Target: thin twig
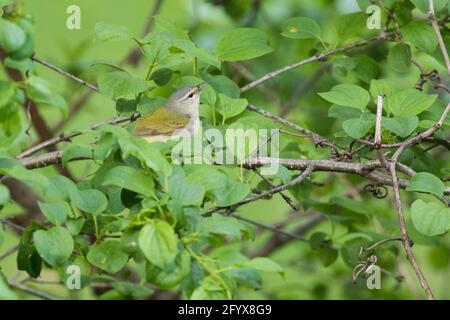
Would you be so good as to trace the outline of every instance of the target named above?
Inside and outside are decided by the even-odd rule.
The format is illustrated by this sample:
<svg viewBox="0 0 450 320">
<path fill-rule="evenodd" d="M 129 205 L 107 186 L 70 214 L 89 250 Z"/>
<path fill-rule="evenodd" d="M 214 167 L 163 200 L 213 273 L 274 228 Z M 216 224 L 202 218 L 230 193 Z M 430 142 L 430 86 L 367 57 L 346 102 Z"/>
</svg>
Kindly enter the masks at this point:
<svg viewBox="0 0 450 320">
<path fill-rule="evenodd" d="M 384 40 L 389 36 L 385 33 L 383 33 L 374 37 L 357 41 L 349 44 L 342 47 L 337 48 L 324 53 L 318 54 L 290 65 L 284 67 L 274 71 L 270 72 L 262 77 L 249 83 L 241 88 L 241 94 L 248 91 L 264 82 L 272 79 L 278 76 L 283 73 L 287 72 L 299 67 L 313 62 L 322 61 L 329 56 L 338 53 L 344 52 L 360 46 L 366 45 L 372 42 L 379 40 Z"/>
<path fill-rule="evenodd" d="M 0 261 L 17 251 L 17 250 L 19 246 L 17 245 L 13 247 L 4 252 L 5 253 L 0 254 Z"/>
<path fill-rule="evenodd" d="M 9 282 L 9 285 L 13 288 L 22 291 L 40 298 L 46 300 L 62 300 L 62 299 L 49 294 L 43 291 L 36 289 L 30 287 L 20 283 L 13 281 L 15 282 Z"/>
<path fill-rule="evenodd" d="M 61 142 L 69 141 L 73 138 L 82 134 L 81 132 L 76 131 L 67 135 L 61 134 L 60 136 L 44 141 L 29 148 L 25 150 L 15 158 L 20 159 L 30 156 L 38 151 L 48 147 L 48 146 L 55 145 Z M 127 121 L 131 121 L 138 118 L 140 115 L 137 113 L 131 116 L 126 116 L 112 119 L 108 121 L 101 122 L 90 126 L 89 129 L 94 130 L 100 126 L 106 124 L 116 125 Z"/>
<path fill-rule="evenodd" d="M 429 0 L 429 7 L 428 18 L 430 21 L 434 30 L 443 57 L 446 64 L 448 74 L 450 75 L 450 59 L 444 42 L 440 31 L 440 28 L 436 20 L 434 7 L 433 0 Z"/>
<path fill-rule="evenodd" d="M 94 91 L 99 92 L 99 88 L 95 85 L 91 84 L 84 80 L 79 78 L 74 75 L 63 70 L 62 69 L 34 56 L 32 56 L 31 59 L 36 62 L 42 65 L 47 67 L 52 70 L 56 71 L 56 72 L 61 74 L 68 78 L 85 86 Z"/>
<path fill-rule="evenodd" d="M 222 210 L 229 210 L 227 211 L 233 210 L 242 205 L 255 201 L 259 199 L 271 197 L 274 194 L 281 192 L 294 186 L 301 183 L 306 177 L 308 177 L 313 170 L 313 166 L 309 165 L 304 169 L 302 173 L 292 180 L 286 184 L 282 184 L 259 194 L 254 194 L 235 204 L 230 207 L 215 207 L 208 210 L 202 214 L 206 216 L 210 215 L 214 212 Z"/>
<path fill-rule="evenodd" d="M 423 274 L 419 266 L 416 261 L 412 251 L 412 243 L 407 232 L 406 224 L 403 211 L 400 194 L 400 190 L 397 177 L 396 170 L 396 163 L 392 161 L 389 165 L 389 171 L 391 175 L 392 179 L 392 183 L 394 194 L 394 202 L 397 212 L 399 223 L 401 236 L 403 240 L 402 243 L 404 247 L 407 257 L 417 276 L 419 280 L 420 284 L 424 290 L 428 299 L 433 301 L 434 297 L 433 294 L 426 279 Z"/>
</svg>

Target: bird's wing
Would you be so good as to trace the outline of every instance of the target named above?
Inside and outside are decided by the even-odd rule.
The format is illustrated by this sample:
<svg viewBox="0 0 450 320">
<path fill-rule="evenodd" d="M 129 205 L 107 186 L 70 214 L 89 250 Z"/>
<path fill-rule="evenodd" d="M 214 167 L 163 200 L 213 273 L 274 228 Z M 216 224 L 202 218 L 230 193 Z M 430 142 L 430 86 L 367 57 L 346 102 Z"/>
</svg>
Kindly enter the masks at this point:
<svg viewBox="0 0 450 320">
<path fill-rule="evenodd" d="M 137 136 L 144 136 L 167 135 L 171 135 L 175 131 L 184 127 L 188 124 L 189 120 L 187 116 L 174 113 L 164 107 L 155 110 L 144 117 L 137 120 L 135 128 L 133 134 Z"/>
</svg>

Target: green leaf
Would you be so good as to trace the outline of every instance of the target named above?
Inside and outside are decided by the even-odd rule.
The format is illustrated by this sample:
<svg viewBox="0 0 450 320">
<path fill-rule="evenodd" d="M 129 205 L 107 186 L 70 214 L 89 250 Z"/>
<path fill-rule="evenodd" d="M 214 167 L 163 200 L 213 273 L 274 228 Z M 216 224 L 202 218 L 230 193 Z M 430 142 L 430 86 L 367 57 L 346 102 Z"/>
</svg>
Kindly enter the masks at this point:
<svg viewBox="0 0 450 320">
<path fill-rule="evenodd" d="M 65 165 L 70 161 L 73 159 L 88 159 L 92 158 L 93 151 L 91 147 L 90 146 L 80 145 L 74 145 L 70 145 L 70 146 L 64 150 L 61 160 L 62 164 Z"/>
<path fill-rule="evenodd" d="M 137 103 L 135 99 L 129 99 L 119 98 L 116 102 L 116 110 L 118 114 L 123 115 L 131 115 L 135 113 L 137 108 Z"/>
<path fill-rule="evenodd" d="M 206 234 L 212 234 L 229 235 L 237 239 L 241 239 L 241 230 L 243 226 L 238 220 L 232 217 L 226 217 L 220 214 L 214 214 L 210 217 L 205 217 L 200 223 L 197 228 L 198 232 Z"/>
<path fill-rule="evenodd" d="M 424 13 L 427 14 L 429 10 L 429 0 L 410 0 L 415 6 L 416 7 Z M 442 9 L 446 6 L 448 0 L 433 0 L 434 8 L 436 13 Z"/>
<path fill-rule="evenodd" d="M 450 208 L 445 207 L 442 203 L 434 202 L 430 202 L 428 203 L 421 200 L 417 200 L 412 204 L 411 211 L 411 216 L 414 227 L 421 233 L 427 236 L 434 236 L 441 235 L 447 232 L 450 228 Z"/>
<path fill-rule="evenodd" d="M 269 53 L 274 50 L 269 46 L 269 42 L 266 34 L 261 30 L 250 28 L 237 28 L 224 33 L 220 39 L 216 47 L 216 54 L 219 59 L 223 61 L 230 61 L 249 60 Z"/>
<path fill-rule="evenodd" d="M 247 184 L 232 180 L 228 178 L 226 187 L 221 188 L 221 187 L 213 189 L 212 191 L 217 201 L 217 205 L 221 207 L 227 207 L 240 201 L 244 199 L 249 195 L 251 191 L 251 187 Z"/>
<path fill-rule="evenodd" d="M 51 199 L 70 200 L 70 193 L 77 188 L 73 181 L 63 176 L 55 176 L 50 178 L 48 187 L 46 191 L 46 197 Z"/>
<path fill-rule="evenodd" d="M 438 197 L 442 197 L 445 187 L 443 183 L 439 178 L 434 175 L 427 172 L 420 172 L 411 178 L 410 184 L 406 190 L 410 191 L 414 191 L 428 193 L 436 195 Z"/>
<path fill-rule="evenodd" d="M 255 270 L 264 271 L 282 273 L 283 273 L 283 268 L 279 265 L 273 261 L 267 258 L 263 257 L 258 257 L 253 259 L 246 262 L 239 264 L 242 266 L 257 269 Z"/>
<path fill-rule="evenodd" d="M 101 43 L 101 42 L 120 41 L 133 39 L 126 27 L 113 25 L 105 22 L 98 22 L 95 26 L 95 35 L 94 42 Z"/>
<path fill-rule="evenodd" d="M 391 95 L 386 98 L 386 107 L 388 111 L 392 112 L 395 116 L 408 115 L 416 115 L 421 113 L 426 110 L 436 101 L 437 95 L 435 94 L 426 94 L 420 91 L 415 89 L 409 88 L 409 89 L 398 91 Z"/>
<path fill-rule="evenodd" d="M 37 103 L 42 103 L 50 105 L 55 107 L 61 110 L 65 116 L 68 112 L 68 105 L 64 98 L 60 95 L 56 93 L 54 89 L 49 85 L 47 81 L 39 77 L 35 76 L 30 76 L 26 82 L 26 86 L 27 93 L 30 98 Z"/>
<path fill-rule="evenodd" d="M 390 80 L 386 79 L 372 79 L 370 83 L 370 93 L 375 102 L 376 100 L 377 102 L 377 97 L 381 95 L 384 96 L 389 96 L 394 92 L 395 88 L 393 84 Z"/>
<path fill-rule="evenodd" d="M 10 197 L 9 189 L 5 186 L 1 184 L 0 185 L 0 208 L 8 202 Z"/>
<path fill-rule="evenodd" d="M 357 139 L 364 137 L 372 128 L 374 126 L 374 122 L 369 120 L 368 120 L 360 118 L 356 119 L 351 119 L 344 121 L 342 125 L 345 132 L 351 137 Z"/>
<path fill-rule="evenodd" d="M 231 98 L 219 92 L 217 102 L 216 109 L 223 117 L 223 122 L 230 118 L 238 115 L 245 111 L 248 104 L 248 101 L 245 99 L 237 99 Z"/>
<path fill-rule="evenodd" d="M 365 55 L 361 55 L 351 58 L 356 64 L 353 70 L 356 74 L 358 78 L 366 83 L 371 83 L 372 79 L 377 78 L 380 73 L 379 65 L 376 61 L 369 57 Z"/>
<path fill-rule="evenodd" d="M 352 107 L 345 107 L 337 105 L 333 105 L 329 108 L 328 112 L 328 116 L 331 117 L 345 120 L 348 119 L 358 118 L 362 115 L 361 111 Z"/>
<path fill-rule="evenodd" d="M 137 78 L 133 77 L 129 73 L 122 71 L 115 71 L 102 74 L 98 77 L 98 82 L 99 90 L 104 94 L 114 99 L 117 98 L 124 97 L 137 94 L 146 91 L 152 87 L 152 82 Z"/>
<path fill-rule="evenodd" d="M 167 289 L 172 288 L 180 284 L 188 275 L 191 270 L 191 259 L 189 254 L 186 250 L 182 250 L 184 251 L 179 252 L 173 262 L 169 264 L 168 268 L 162 269 L 154 265 L 147 261 L 145 266 L 146 274 L 146 280 L 159 288 L 163 289 Z"/>
<path fill-rule="evenodd" d="M 306 39 L 313 38 L 320 39 L 321 30 L 319 25 L 313 20 L 309 18 L 305 17 L 295 17 L 287 20 L 283 23 L 281 28 L 283 32 L 280 34 L 288 38 L 299 39 Z"/>
<path fill-rule="evenodd" d="M 341 106 L 352 107 L 357 108 L 364 111 L 370 99 L 369 93 L 364 89 L 356 85 L 350 84 L 340 84 L 335 86 L 328 92 L 318 93 L 319 96 L 330 102 Z"/>
<path fill-rule="evenodd" d="M 49 221 L 55 225 L 62 225 L 66 220 L 71 211 L 70 207 L 66 202 L 46 203 L 38 201 L 38 203 L 39 207 L 44 215 Z"/>
<path fill-rule="evenodd" d="M 405 73 L 409 71 L 411 65 L 411 61 L 409 60 L 404 48 L 403 48 L 401 44 L 396 44 L 390 48 L 387 58 L 389 68 L 397 72 L 401 73 Z"/>
<path fill-rule="evenodd" d="M 167 84 L 170 80 L 174 72 L 172 69 L 166 68 L 160 68 L 152 73 L 151 78 L 151 80 L 155 81 L 155 83 L 159 86 L 163 86 Z"/>
<path fill-rule="evenodd" d="M 238 85 L 233 81 L 229 78 L 223 75 L 218 75 L 210 77 L 206 79 L 208 83 L 217 93 L 221 93 L 231 98 L 239 98 L 240 96 L 240 89 Z"/>
<path fill-rule="evenodd" d="M 428 53 L 432 53 L 436 48 L 438 44 L 435 34 L 431 26 L 425 22 L 419 21 L 412 21 L 405 26 L 400 29 L 404 37 L 406 42 Z"/>
<path fill-rule="evenodd" d="M 175 259 L 177 252 L 177 245 L 179 241 L 174 229 L 166 222 L 162 220 L 155 220 L 153 223 L 145 225 L 141 230 L 139 234 L 138 243 L 140 248 L 149 262 L 162 269 L 166 269 Z"/>
<path fill-rule="evenodd" d="M 13 96 L 15 91 L 15 87 L 13 82 L 9 81 L 0 80 L 0 108 L 7 104 L 10 101 Z"/>
<path fill-rule="evenodd" d="M 183 206 L 199 206 L 203 201 L 205 190 L 202 185 L 188 182 L 185 177 L 183 169 L 177 168 L 168 179 L 169 193 L 172 199 L 173 199 Z"/>
<path fill-rule="evenodd" d="M 26 34 L 23 29 L 16 24 L 10 21 L 0 18 L 0 46 L 8 53 L 15 51 L 22 47 L 26 41 Z"/>
<path fill-rule="evenodd" d="M 128 255 L 120 249 L 120 243 L 116 241 L 109 240 L 102 243 L 97 243 L 90 247 L 87 256 L 88 261 L 93 265 L 100 269 L 112 274 L 116 273 L 122 269 L 126 264 L 128 260 Z"/>
<path fill-rule="evenodd" d="M 403 138 L 408 136 L 417 128 L 419 121 L 418 117 L 414 115 L 410 115 L 408 116 L 400 116 L 392 118 L 382 118 L 382 126 L 387 129 L 399 136 Z"/>
<path fill-rule="evenodd" d="M 61 227 L 56 226 L 46 230 L 37 230 L 33 235 L 33 240 L 37 251 L 44 261 L 46 261 L 49 265 L 54 266 L 61 265 L 65 263 L 71 255 L 74 248 L 74 243 L 72 238 L 69 232 L 65 229 Z"/>
<path fill-rule="evenodd" d="M 190 298 L 192 300 L 223 300 L 230 299 L 230 293 L 224 288 L 222 283 L 216 277 L 208 276 L 203 279 L 200 287 L 196 288 L 193 292 Z"/>
<path fill-rule="evenodd" d="M 127 166 L 116 166 L 110 170 L 106 173 L 102 180 L 102 185 L 107 186 L 111 185 L 120 187 L 124 189 L 130 190 L 148 197 L 152 196 L 154 193 L 154 183 L 151 176 L 147 175 L 144 171 L 140 170 Z"/>
<path fill-rule="evenodd" d="M 71 191 L 70 196 L 71 200 L 77 208 L 84 212 L 89 213 L 95 216 L 99 214 L 105 210 L 108 202 L 106 196 L 101 191 L 94 189 L 80 190 L 76 189 Z"/>
</svg>

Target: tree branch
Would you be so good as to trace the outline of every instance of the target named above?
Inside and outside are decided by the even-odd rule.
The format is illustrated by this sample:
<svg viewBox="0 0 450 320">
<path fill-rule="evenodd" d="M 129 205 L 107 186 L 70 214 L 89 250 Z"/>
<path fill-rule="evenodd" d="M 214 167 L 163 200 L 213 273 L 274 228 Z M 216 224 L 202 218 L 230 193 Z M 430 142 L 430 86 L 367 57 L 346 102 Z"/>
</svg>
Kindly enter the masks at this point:
<svg viewBox="0 0 450 320">
<path fill-rule="evenodd" d="M 402 240 L 407 257 L 413 268 L 418 278 L 420 283 L 426 294 L 429 300 L 433 300 L 434 298 L 431 290 L 421 270 L 416 261 L 412 251 L 412 243 L 408 235 L 405 220 L 401 201 L 398 181 L 396 171 L 396 163 L 392 161 L 389 165 L 389 169 L 392 179 L 392 183 L 394 194 L 394 202 L 397 212 Z"/>
<path fill-rule="evenodd" d="M 347 51 L 360 46 L 366 45 L 372 42 L 379 40 L 385 40 L 389 35 L 385 33 L 381 33 L 380 35 L 367 39 L 360 40 L 349 44 L 342 47 L 337 48 L 324 53 L 318 54 L 290 65 L 288 65 L 280 69 L 270 72 L 262 77 L 249 83 L 241 88 L 241 94 L 248 91 L 264 82 L 272 79 L 283 73 L 287 72 L 304 65 L 314 62 L 322 61 L 329 56 L 338 53 Z"/>
<path fill-rule="evenodd" d="M 429 0 L 429 7 L 428 18 L 430 21 L 436 35 L 441 52 L 447 68 L 447 72 L 449 76 L 450 74 L 450 61 L 448 53 L 444 42 L 441 34 L 439 25 L 436 20 L 434 7 L 433 0 Z"/>
</svg>

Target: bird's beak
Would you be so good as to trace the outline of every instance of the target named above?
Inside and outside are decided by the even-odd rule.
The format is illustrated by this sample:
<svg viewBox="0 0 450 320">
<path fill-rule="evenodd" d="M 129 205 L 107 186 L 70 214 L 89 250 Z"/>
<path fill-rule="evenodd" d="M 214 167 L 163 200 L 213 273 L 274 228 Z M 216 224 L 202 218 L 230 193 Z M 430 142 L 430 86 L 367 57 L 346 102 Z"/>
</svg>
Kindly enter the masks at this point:
<svg viewBox="0 0 450 320">
<path fill-rule="evenodd" d="M 207 84 L 208 84 L 206 80 L 205 82 L 201 83 L 196 86 L 199 93 Z"/>
</svg>

